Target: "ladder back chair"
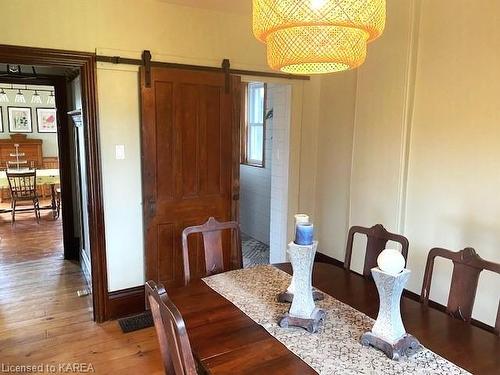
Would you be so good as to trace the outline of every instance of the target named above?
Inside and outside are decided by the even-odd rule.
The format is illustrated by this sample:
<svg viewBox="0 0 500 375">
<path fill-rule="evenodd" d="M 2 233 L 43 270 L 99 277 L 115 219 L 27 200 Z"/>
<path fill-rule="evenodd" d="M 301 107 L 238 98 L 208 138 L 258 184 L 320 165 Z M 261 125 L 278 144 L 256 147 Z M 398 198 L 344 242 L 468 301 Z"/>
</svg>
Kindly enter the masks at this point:
<svg viewBox="0 0 500 375">
<path fill-rule="evenodd" d="M 166 375 L 174 374 L 177 375 L 192 375 L 197 374 L 197 370 L 186 329 L 184 321 L 179 311 L 169 298 L 165 289 L 162 284 L 157 285 L 154 281 L 148 281 L 145 285 L 146 299 L 152 314 L 155 328 L 159 342 Z"/>
<path fill-rule="evenodd" d="M 59 158 L 57 157 L 43 157 L 42 160 L 42 168 L 45 169 L 59 169 Z M 47 184 L 44 184 L 38 187 L 41 192 L 40 196 L 45 197 L 51 197 L 52 190 L 51 186 Z"/>
<path fill-rule="evenodd" d="M 470 323 L 480 274 L 484 270 L 486 270 L 500 274 L 500 264 L 484 260 L 476 252 L 473 248 L 466 248 L 457 252 L 440 248 L 432 248 L 428 254 L 421 294 L 420 299 L 426 305 L 428 305 L 434 265 L 436 257 L 444 258 L 453 261 L 453 268 L 452 277 L 446 310 L 447 313 L 454 317 Z M 495 329 L 495 334 L 500 335 L 500 302 L 499 300 Z"/>
<path fill-rule="evenodd" d="M 235 221 L 225 222 L 218 222 L 214 217 L 210 217 L 207 222 L 201 225 L 188 227 L 183 230 L 182 237 L 184 276 L 185 284 L 189 283 L 191 277 L 189 259 L 189 255 L 188 238 L 190 234 L 201 233 L 203 238 L 205 261 L 205 276 L 221 273 L 225 271 L 224 266 L 222 236 L 222 231 L 226 230 L 230 230 L 232 243 L 231 249 L 235 249 L 231 255 L 231 264 L 237 264 L 238 268 L 242 268 L 242 255 L 239 224 Z"/>
<path fill-rule="evenodd" d="M 383 226 L 382 224 L 376 224 L 370 228 L 358 226 L 354 226 L 349 229 L 345 257 L 344 268 L 348 270 L 350 269 L 354 239 L 355 233 L 367 235 L 367 240 L 366 251 L 363 270 L 363 276 L 367 277 L 371 277 L 371 269 L 377 266 L 377 258 L 381 252 L 385 249 L 388 241 L 398 242 L 402 247 L 401 251 L 406 263 L 408 254 L 409 242 L 407 238 L 401 235 L 388 232 Z"/>
<path fill-rule="evenodd" d="M 36 182 L 36 170 L 32 170 L 25 172 L 12 172 L 7 170 L 6 175 L 8 180 L 11 198 L 12 218 L 12 223 L 15 223 L 15 215 L 17 206 L 19 202 L 32 202 L 36 220 L 39 224 L 40 215 L 40 211 Z"/>
</svg>

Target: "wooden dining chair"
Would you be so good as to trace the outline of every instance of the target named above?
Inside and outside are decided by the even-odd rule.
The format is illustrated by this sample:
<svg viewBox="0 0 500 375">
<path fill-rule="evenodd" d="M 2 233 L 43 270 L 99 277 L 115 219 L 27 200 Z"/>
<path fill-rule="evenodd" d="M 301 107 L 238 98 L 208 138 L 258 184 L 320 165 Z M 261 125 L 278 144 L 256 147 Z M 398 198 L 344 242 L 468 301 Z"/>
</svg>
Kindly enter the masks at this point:
<svg viewBox="0 0 500 375">
<path fill-rule="evenodd" d="M 421 294 L 420 298 L 423 303 L 427 305 L 429 301 L 432 277 L 435 259 L 441 257 L 453 261 L 453 268 L 451 284 L 446 308 L 446 312 L 454 317 L 470 323 L 480 274 L 484 270 L 495 272 L 500 274 L 500 264 L 484 260 L 477 254 L 473 248 L 466 248 L 460 251 L 456 252 L 440 248 L 432 248 L 428 254 Z M 499 300 L 495 329 L 495 334 L 500 335 L 500 302 Z"/>
<path fill-rule="evenodd" d="M 42 168 L 45 169 L 59 169 L 59 158 L 57 157 L 43 157 L 42 160 Z M 45 198 L 46 197 L 51 197 L 52 189 L 50 185 L 48 184 L 44 184 L 38 188 L 42 191 L 41 196 Z M 60 186 L 58 185 L 57 184 L 56 189 Z"/>
<path fill-rule="evenodd" d="M 154 281 L 148 281 L 145 285 L 146 299 L 152 314 L 155 328 L 158 338 L 165 371 L 167 375 L 173 374 L 178 375 L 193 375 L 197 374 L 197 369 L 189 341 L 184 321 L 179 311 L 169 298 L 165 289 L 162 284 L 157 285 Z"/>
<path fill-rule="evenodd" d="M 205 261 L 205 276 L 216 274 L 226 271 L 224 267 L 222 236 L 223 230 L 230 230 L 234 236 L 233 238 L 236 254 L 231 254 L 237 259 L 232 259 L 232 263 L 237 263 L 239 268 L 242 268 L 242 256 L 239 224 L 235 221 L 225 222 L 218 222 L 214 217 L 210 217 L 207 222 L 201 225 L 188 227 L 183 230 L 182 235 L 183 259 L 185 284 L 188 284 L 191 278 L 189 259 L 188 237 L 192 234 L 201 233 L 203 238 Z"/>
<path fill-rule="evenodd" d="M 36 220 L 39 224 L 40 214 L 40 210 L 36 182 L 36 170 L 31 170 L 26 172 L 12 172 L 6 171 L 6 175 L 8 180 L 11 198 L 11 207 L 12 223 L 15 223 L 15 215 L 17 206 L 19 202 L 32 202 Z"/>
<path fill-rule="evenodd" d="M 383 226 L 382 224 L 376 224 L 370 228 L 358 226 L 354 226 L 349 229 L 345 257 L 344 268 L 348 270 L 350 269 L 354 239 L 356 233 L 366 235 L 367 239 L 366 251 L 363 270 L 363 276 L 367 277 L 371 277 L 371 269 L 377 266 L 377 258 L 381 252 L 385 249 L 388 241 L 392 241 L 400 243 L 402 247 L 401 252 L 406 262 L 408 254 L 409 242 L 407 238 L 401 235 L 388 232 Z"/>
</svg>

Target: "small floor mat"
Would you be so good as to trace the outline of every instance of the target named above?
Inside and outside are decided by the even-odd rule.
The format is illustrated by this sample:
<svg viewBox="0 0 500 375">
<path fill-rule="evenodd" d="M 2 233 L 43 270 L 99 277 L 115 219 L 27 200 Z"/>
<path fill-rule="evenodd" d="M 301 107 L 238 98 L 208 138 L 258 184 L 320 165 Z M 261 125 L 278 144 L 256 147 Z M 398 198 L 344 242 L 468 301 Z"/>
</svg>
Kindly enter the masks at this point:
<svg viewBox="0 0 500 375">
<path fill-rule="evenodd" d="M 270 264 L 270 251 L 269 246 L 255 239 L 244 233 L 242 233 L 241 236 L 242 242 L 243 264 L 244 268 L 255 266 L 261 264 Z"/>
<path fill-rule="evenodd" d="M 136 315 L 124 318 L 118 319 L 118 323 L 123 332 L 126 333 L 135 331 L 154 326 L 154 323 L 152 315 L 150 311 L 146 311 L 146 312 Z"/>
</svg>

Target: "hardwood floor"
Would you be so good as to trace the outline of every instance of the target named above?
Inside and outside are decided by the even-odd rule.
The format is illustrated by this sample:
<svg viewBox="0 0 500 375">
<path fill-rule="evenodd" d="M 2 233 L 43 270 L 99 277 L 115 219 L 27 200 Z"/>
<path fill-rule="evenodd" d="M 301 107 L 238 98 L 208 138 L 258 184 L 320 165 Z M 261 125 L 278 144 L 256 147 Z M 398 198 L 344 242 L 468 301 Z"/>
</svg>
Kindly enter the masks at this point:
<svg viewBox="0 0 500 375">
<path fill-rule="evenodd" d="M 64 372 L 57 366 L 76 363 L 91 364 L 95 374 L 163 374 L 162 365 L 154 329 L 150 328 L 123 335 L 116 321 L 99 324 L 92 322 L 92 297 L 78 297 L 75 291 L 86 288 L 85 283 L 78 264 L 63 259 L 61 220 L 52 220 L 50 212 L 42 212 L 42 221 L 37 224 L 32 213 L 17 214 L 15 226 L 10 225 L 10 214 L 0 214 L 0 373 L 3 365 L 55 365 L 59 374 Z M 80 370 L 71 373 L 84 373 L 84 366 Z"/>
</svg>

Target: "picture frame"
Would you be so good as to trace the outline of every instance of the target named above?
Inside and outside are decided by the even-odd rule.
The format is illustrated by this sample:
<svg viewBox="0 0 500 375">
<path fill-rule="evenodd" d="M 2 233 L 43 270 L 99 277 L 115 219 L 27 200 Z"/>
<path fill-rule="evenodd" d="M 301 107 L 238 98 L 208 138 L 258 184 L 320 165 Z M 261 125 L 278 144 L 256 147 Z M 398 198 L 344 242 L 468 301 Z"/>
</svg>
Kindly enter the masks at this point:
<svg viewBox="0 0 500 375">
<path fill-rule="evenodd" d="M 45 108 L 39 107 L 41 108 L 36 108 L 37 120 L 37 127 L 38 133 L 57 133 L 57 112 L 56 108 Z"/>
<path fill-rule="evenodd" d="M 3 119 L 3 109 L 4 108 L 0 107 L 0 133 L 4 132 Z"/>
<path fill-rule="evenodd" d="M 8 107 L 9 133 L 33 133 L 32 122 L 32 111 L 30 107 Z"/>
</svg>

